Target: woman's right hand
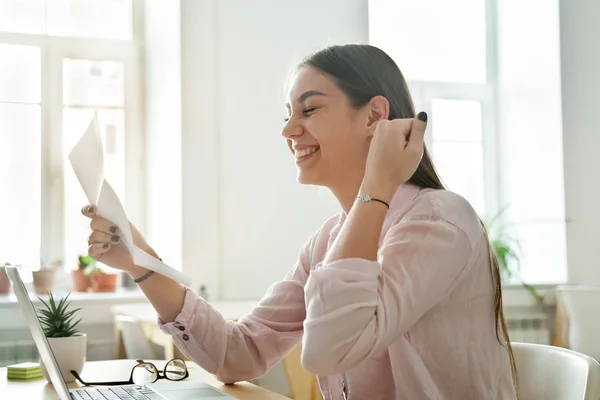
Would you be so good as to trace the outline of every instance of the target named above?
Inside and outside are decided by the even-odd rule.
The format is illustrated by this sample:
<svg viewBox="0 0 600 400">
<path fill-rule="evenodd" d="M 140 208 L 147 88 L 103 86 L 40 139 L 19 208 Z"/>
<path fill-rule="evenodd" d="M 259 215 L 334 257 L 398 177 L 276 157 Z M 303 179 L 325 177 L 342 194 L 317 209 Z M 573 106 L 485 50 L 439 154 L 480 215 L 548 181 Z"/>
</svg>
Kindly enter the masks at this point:
<svg viewBox="0 0 600 400">
<path fill-rule="evenodd" d="M 110 267 L 130 273 L 139 268 L 134 265 L 131 255 L 122 240 L 120 231 L 116 225 L 106 219 L 99 217 L 95 214 L 96 210 L 96 206 L 87 205 L 82 208 L 81 213 L 91 219 L 90 226 L 92 232 L 88 239 L 88 255 L 94 259 Z M 147 243 L 139 231 L 133 224 L 129 223 L 134 243 L 139 248 L 158 258 L 155 252 Z"/>
</svg>

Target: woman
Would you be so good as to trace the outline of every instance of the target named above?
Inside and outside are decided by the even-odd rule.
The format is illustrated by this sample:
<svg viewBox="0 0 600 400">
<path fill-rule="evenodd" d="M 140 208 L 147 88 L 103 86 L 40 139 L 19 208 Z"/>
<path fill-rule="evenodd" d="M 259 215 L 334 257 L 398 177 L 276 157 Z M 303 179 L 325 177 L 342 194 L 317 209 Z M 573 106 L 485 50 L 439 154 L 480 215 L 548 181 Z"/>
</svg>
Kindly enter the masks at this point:
<svg viewBox="0 0 600 400">
<path fill-rule="evenodd" d="M 208 303 L 173 280 L 134 265 L 110 222 L 95 216 L 93 206 L 83 207 L 83 213 L 92 219 L 89 252 L 93 258 L 132 275 L 157 311 L 162 329 L 170 335 L 183 353 L 226 383 L 260 377 L 302 341 L 302 362 L 305 369 L 317 374 L 324 399 L 516 399 L 513 381 L 514 362 L 503 316 L 499 270 L 484 228 L 468 201 L 444 188 L 422 143 L 428 115 L 420 113 L 416 117 L 405 80 L 393 60 L 379 49 L 364 44 L 329 47 L 308 57 L 299 66 L 289 93 L 288 114 L 282 133 L 292 154 L 296 157 L 299 183 L 327 186 L 340 202 L 342 212 L 325 223 L 301 249 L 297 263 L 282 281 L 274 284 L 252 312 L 237 322 L 225 321 Z M 134 227 L 135 244 L 158 257 Z"/>
</svg>

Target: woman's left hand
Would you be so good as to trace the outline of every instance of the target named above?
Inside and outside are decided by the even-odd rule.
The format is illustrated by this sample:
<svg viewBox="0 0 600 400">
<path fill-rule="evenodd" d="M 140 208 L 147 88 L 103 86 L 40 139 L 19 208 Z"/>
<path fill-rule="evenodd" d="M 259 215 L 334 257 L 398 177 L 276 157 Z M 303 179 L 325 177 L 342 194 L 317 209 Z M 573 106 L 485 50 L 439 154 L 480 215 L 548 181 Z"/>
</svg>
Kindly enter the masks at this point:
<svg viewBox="0 0 600 400">
<path fill-rule="evenodd" d="M 361 194 L 367 194 L 373 197 L 379 196 L 382 200 L 389 201 L 399 186 L 409 180 L 416 170 L 422 158 L 424 146 L 424 135 L 427 123 L 427 116 L 426 112 L 420 112 L 415 118 L 409 119 L 381 120 L 377 125 L 371 141 L 366 164 L 365 176 L 362 183 Z"/>
</svg>

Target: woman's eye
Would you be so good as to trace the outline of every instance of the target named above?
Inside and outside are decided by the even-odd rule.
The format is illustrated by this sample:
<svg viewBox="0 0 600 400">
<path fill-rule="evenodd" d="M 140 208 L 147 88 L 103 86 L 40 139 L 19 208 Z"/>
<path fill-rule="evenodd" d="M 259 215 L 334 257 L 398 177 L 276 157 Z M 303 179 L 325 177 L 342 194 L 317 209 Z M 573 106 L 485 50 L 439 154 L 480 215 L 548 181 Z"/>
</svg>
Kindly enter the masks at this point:
<svg viewBox="0 0 600 400">
<path fill-rule="evenodd" d="M 302 112 L 304 116 L 308 116 L 308 115 L 313 112 L 318 108 L 316 107 L 308 107 L 304 109 L 303 108 Z M 291 116 L 287 116 L 289 117 L 284 118 L 284 122 L 288 122 L 290 120 Z"/>
</svg>

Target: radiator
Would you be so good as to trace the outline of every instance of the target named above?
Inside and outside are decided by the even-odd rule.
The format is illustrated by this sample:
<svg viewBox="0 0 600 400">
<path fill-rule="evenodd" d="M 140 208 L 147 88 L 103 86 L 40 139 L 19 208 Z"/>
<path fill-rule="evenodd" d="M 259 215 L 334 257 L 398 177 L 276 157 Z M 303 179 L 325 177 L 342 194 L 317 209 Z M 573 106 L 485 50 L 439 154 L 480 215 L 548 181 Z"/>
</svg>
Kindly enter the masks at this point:
<svg viewBox="0 0 600 400">
<path fill-rule="evenodd" d="M 39 355 L 37 349 L 32 340 L 25 340 L 23 341 L 8 341 L 0 342 L 0 367 L 4 367 L 12 364 L 24 362 L 39 362 Z M 96 340 L 87 343 L 87 361 L 114 359 L 115 347 L 113 340 Z"/>
<path fill-rule="evenodd" d="M 0 342 L 0 367 L 16 363 L 35 361 L 37 362 L 39 356 L 37 350 L 32 341 L 13 341 L 11 342 Z"/>
<path fill-rule="evenodd" d="M 546 314 L 525 314 L 523 315 L 507 315 L 506 320 L 510 338 L 512 342 L 520 342 L 542 344 L 551 344 L 551 333 L 550 320 Z"/>
</svg>

